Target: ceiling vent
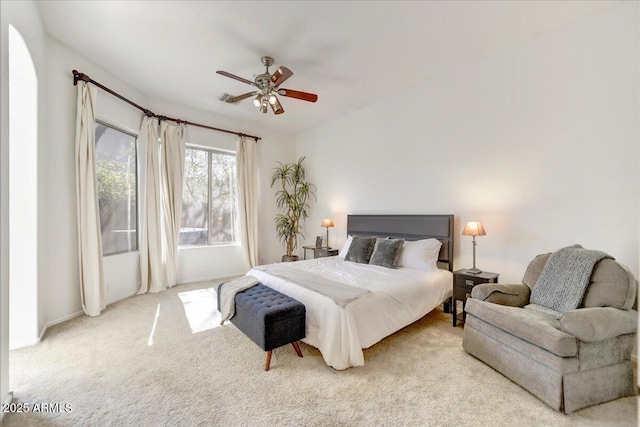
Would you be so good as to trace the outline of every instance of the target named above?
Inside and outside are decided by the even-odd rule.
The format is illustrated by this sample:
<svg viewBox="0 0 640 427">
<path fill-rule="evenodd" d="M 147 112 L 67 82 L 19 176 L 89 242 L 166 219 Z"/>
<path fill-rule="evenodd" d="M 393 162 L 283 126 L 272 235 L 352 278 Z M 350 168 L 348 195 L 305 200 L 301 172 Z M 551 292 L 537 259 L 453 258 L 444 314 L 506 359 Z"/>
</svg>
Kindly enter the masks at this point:
<svg viewBox="0 0 640 427">
<path fill-rule="evenodd" d="M 235 102 L 229 100 L 235 96 L 232 95 L 227 93 L 223 93 L 218 99 L 219 99 L 219 101 L 225 102 L 233 104 L 237 104 L 239 101 L 239 100 Z"/>
</svg>

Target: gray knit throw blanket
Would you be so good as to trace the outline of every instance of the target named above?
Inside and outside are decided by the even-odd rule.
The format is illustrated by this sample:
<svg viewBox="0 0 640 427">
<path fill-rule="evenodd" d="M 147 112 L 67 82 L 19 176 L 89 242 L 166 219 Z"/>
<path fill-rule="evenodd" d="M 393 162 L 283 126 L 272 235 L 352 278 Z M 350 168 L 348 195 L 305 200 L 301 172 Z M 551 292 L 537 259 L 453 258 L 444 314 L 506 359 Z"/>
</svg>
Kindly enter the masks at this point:
<svg viewBox="0 0 640 427">
<path fill-rule="evenodd" d="M 565 313 L 576 309 L 582 301 L 591 277 L 593 269 L 600 260 L 607 258 L 614 259 L 603 251 L 587 250 L 578 244 L 555 251 L 549 258 L 541 273 L 531 294 L 530 300 L 531 304 L 525 308 L 541 311 L 558 319 Z"/>
</svg>

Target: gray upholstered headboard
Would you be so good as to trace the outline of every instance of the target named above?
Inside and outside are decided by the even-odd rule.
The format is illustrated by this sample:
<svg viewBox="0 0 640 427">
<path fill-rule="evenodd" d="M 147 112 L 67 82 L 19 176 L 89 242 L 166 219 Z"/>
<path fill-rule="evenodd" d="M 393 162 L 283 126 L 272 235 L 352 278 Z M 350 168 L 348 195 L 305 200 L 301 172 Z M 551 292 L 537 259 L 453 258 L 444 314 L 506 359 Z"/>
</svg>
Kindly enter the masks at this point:
<svg viewBox="0 0 640 427">
<path fill-rule="evenodd" d="M 374 236 L 396 238 L 401 238 L 407 240 L 418 240 L 430 238 L 435 238 L 442 242 L 438 261 L 447 264 L 449 271 L 453 271 L 453 254 L 454 244 L 453 235 L 454 215 L 348 215 L 347 224 L 347 235 Z"/>
</svg>

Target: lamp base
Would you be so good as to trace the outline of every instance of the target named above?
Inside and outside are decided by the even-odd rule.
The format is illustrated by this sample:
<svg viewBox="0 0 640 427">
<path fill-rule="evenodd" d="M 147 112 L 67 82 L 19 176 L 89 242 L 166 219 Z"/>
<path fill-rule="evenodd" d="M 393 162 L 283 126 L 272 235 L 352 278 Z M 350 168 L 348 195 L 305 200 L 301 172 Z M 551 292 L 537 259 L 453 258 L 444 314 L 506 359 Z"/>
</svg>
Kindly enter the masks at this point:
<svg viewBox="0 0 640 427">
<path fill-rule="evenodd" d="M 472 274 L 479 274 L 483 271 L 477 268 L 467 269 L 467 273 Z"/>
</svg>

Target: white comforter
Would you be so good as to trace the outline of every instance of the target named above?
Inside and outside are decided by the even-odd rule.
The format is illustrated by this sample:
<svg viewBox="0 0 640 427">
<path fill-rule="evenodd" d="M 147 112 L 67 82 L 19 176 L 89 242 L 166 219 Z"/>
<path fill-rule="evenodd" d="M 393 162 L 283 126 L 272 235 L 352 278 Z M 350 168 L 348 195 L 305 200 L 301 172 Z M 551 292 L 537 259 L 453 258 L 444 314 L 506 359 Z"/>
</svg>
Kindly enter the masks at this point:
<svg viewBox="0 0 640 427">
<path fill-rule="evenodd" d="M 354 285 L 372 291 L 341 309 L 330 298 L 254 268 L 246 274 L 258 278 L 262 283 L 299 301 L 306 306 L 306 338 L 302 341 L 319 349 L 328 365 L 338 370 L 364 365 L 363 348 L 367 348 L 393 333 L 421 318 L 452 295 L 452 273 L 445 270 L 429 272 L 405 268 L 392 269 L 384 267 L 345 261 L 338 256 L 283 264 L 286 268 L 299 269 L 320 275 L 328 279 Z"/>
</svg>

